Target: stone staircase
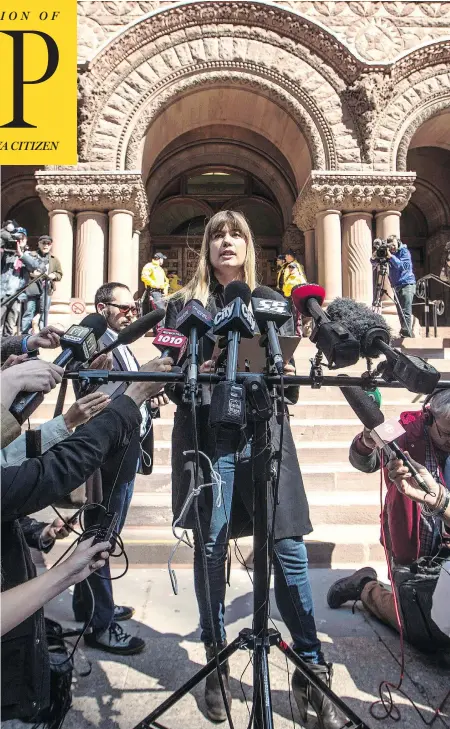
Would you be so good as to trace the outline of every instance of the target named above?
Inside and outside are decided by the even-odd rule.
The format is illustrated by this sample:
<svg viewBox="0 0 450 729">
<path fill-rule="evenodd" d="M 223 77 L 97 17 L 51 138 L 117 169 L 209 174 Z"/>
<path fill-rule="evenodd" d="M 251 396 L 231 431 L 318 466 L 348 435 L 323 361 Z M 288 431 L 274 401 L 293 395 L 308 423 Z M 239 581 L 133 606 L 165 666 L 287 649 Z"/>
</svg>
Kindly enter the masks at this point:
<svg viewBox="0 0 450 729">
<path fill-rule="evenodd" d="M 383 561 L 383 551 L 379 542 L 380 474 L 362 474 L 352 468 L 348 461 L 348 450 L 352 439 L 362 428 L 338 388 L 324 387 L 318 390 L 302 387 L 298 404 L 290 407 L 292 429 L 309 502 L 314 532 L 306 538 L 311 565 L 325 567 Z M 134 494 L 123 535 L 131 567 L 165 565 L 174 543 L 171 527 L 171 436 L 175 407 L 170 405 L 161 410 L 162 417 L 155 421 L 155 466 L 152 476 L 137 476 Z M 443 379 L 450 379 L 450 339 L 441 337 L 436 339 L 418 339 L 406 341 L 405 351 L 423 356 L 441 371 Z M 386 418 L 397 416 L 403 410 L 420 408 L 423 397 L 402 389 L 382 389 L 382 407 Z M 317 350 L 308 340 L 303 340 L 296 352 L 296 365 L 298 374 L 308 374 L 309 360 Z M 132 346 L 136 356 L 142 364 L 156 355 L 151 338 L 144 338 Z M 52 416 L 58 392 L 53 391 L 36 413 L 32 422 L 35 426 Z M 178 566 L 191 566 L 192 550 L 182 545 L 177 553 L 176 562 Z M 66 541 L 58 543 L 46 558 L 52 564 L 67 546 Z M 240 540 L 239 545 L 244 558 L 251 559 L 252 542 L 250 538 Z M 360 362 L 340 373 L 359 374 L 365 370 L 365 361 Z M 48 509 L 38 515 L 52 520 L 52 511 Z M 68 387 L 67 405 L 73 401 L 72 387 Z"/>
</svg>

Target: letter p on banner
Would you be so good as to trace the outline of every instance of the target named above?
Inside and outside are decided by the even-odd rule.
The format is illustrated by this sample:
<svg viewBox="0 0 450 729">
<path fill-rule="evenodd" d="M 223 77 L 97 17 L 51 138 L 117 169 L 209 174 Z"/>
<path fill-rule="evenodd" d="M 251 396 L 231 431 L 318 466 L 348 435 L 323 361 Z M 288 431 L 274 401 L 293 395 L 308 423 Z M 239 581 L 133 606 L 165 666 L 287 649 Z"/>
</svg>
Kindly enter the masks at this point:
<svg viewBox="0 0 450 729">
<path fill-rule="evenodd" d="M 0 56 L 2 68 L 0 75 L 0 165 L 71 165 L 77 162 L 77 0 L 28 0 L 23 6 L 16 0 L 3 0 L 0 10 Z"/>
</svg>

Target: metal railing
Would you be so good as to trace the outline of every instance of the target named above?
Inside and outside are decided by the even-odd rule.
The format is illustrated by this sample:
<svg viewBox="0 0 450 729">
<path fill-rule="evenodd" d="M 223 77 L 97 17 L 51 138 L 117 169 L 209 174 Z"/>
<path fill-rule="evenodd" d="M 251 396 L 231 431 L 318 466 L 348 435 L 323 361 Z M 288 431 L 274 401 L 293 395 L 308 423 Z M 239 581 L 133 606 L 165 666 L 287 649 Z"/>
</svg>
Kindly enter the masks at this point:
<svg viewBox="0 0 450 729">
<path fill-rule="evenodd" d="M 450 284 L 433 274 L 428 274 L 417 281 L 416 288 L 416 296 L 419 298 L 424 300 L 424 304 L 420 303 L 415 305 L 424 305 L 424 315 L 425 335 L 428 339 L 430 335 L 429 315 L 431 310 L 434 332 L 434 337 L 437 337 L 437 317 L 443 315 L 445 310 L 445 302 L 441 299 L 430 299 L 429 286 L 430 281 L 435 281 L 444 286 L 450 289 Z"/>
</svg>

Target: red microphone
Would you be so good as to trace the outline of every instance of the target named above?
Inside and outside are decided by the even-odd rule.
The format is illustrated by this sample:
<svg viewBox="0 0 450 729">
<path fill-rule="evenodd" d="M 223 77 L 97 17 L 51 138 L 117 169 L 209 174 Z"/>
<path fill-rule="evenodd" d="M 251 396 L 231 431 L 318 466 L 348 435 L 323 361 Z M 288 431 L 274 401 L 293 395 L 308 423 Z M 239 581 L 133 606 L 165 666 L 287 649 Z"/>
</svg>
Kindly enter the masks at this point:
<svg viewBox="0 0 450 729">
<path fill-rule="evenodd" d="M 154 346 L 161 351 L 161 358 L 171 357 L 175 365 L 185 353 L 187 342 L 187 338 L 178 331 L 174 329 L 162 328 L 154 339 L 153 342 Z"/>
<path fill-rule="evenodd" d="M 301 314 L 315 318 L 320 316 L 320 318 L 326 317 L 325 313 L 322 311 L 321 307 L 325 298 L 325 292 L 324 288 L 316 284 L 308 283 L 295 286 L 292 290 L 291 295 L 292 300 L 296 308 Z"/>
</svg>

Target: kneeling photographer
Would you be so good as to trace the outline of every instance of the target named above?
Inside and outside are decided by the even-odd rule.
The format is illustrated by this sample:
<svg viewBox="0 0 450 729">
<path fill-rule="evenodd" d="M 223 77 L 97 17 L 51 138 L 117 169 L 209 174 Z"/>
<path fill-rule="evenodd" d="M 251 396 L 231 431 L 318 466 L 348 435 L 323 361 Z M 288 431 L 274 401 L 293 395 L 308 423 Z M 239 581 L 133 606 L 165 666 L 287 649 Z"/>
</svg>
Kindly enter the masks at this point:
<svg viewBox="0 0 450 729">
<path fill-rule="evenodd" d="M 421 490 L 410 476 L 402 461 L 393 456 L 384 466 L 387 492 L 383 514 L 382 541 L 391 558 L 393 583 L 398 597 L 403 630 L 409 642 L 426 651 L 444 650 L 450 652 L 450 642 L 436 626 L 431 616 L 432 595 L 438 579 L 441 567 L 450 554 L 450 432 L 450 390 L 439 390 L 431 396 L 421 412 L 403 412 L 399 419 L 406 433 L 397 440 L 400 449 L 409 454 L 413 463 L 429 488 L 429 495 Z M 328 592 L 327 599 L 330 608 L 338 608 L 349 600 L 360 600 L 368 611 L 395 629 L 399 629 L 394 594 L 378 583 L 376 571 L 367 567 L 334 583 Z M 349 455 L 350 463 L 363 473 L 375 473 L 381 464 L 379 450 L 369 431 L 365 429 L 353 440 Z"/>
<path fill-rule="evenodd" d="M 379 266 L 388 265 L 388 277 L 395 294 L 395 299 L 401 326 L 400 335 L 404 337 L 413 337 L 412 324 L 412 305 L 414 296 L 416 292 L 416 279 L 414 274 L 411 253 L 405 244 L 395 235 L 390 235 L 385 242 L 376 238 L 373 243 L 372 265 Z"/>
</svg>

